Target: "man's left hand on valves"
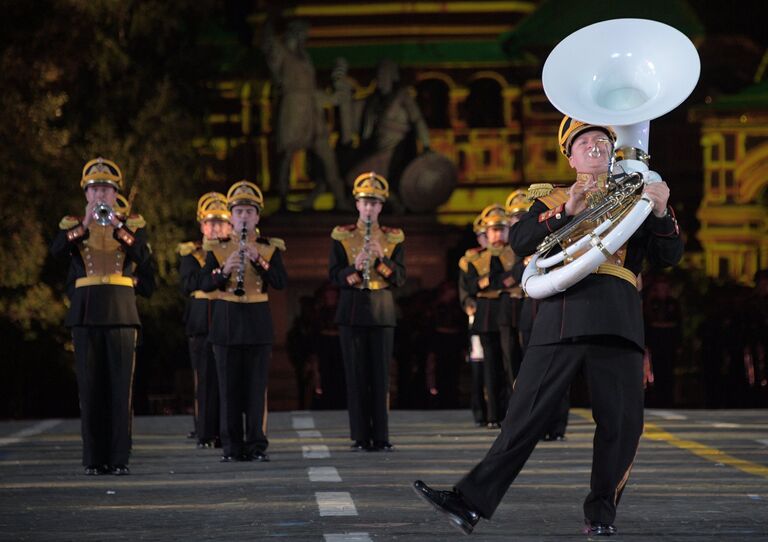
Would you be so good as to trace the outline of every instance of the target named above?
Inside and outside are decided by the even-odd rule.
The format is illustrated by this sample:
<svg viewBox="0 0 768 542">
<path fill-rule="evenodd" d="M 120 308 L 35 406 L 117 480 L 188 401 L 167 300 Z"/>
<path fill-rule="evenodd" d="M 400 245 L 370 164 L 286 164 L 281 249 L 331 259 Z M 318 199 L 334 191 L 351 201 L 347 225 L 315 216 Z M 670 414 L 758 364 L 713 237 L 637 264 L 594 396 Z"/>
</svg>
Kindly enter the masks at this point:
<svg viewBox="0 0 768 542">
<path fill-rule="evenodd" d="M 670 193 L 670 190 L 667 184 L 663 181 L 647 184 L 644 189 L 644 193 L 653 202 L 653 214 L 659 218 L 664 217 L 667 213 L 667 205 Z"/>
</svg>

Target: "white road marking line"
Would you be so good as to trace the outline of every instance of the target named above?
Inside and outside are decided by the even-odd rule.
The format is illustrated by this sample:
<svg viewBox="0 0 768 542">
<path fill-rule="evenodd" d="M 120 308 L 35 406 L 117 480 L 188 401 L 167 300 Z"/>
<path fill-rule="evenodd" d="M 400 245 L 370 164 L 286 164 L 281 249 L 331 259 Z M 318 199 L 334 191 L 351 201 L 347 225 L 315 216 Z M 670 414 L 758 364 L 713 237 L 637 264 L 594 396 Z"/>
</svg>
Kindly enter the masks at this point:
<svg viewBox="0 0 768 542">
<path fill-rule="evenodd" d="M 308 470 L 309 481 L 314 482 L 341 482 L 341 479 L 337 470 L 335 467 L 310 467 Z"/>
<path fill-rule="evenodd" d="M 737 428 L 741 427 L 741 425 L 736 423 L 724 422 L 717 422 L 712 424 L 712 427 L 717 428 Z"/>
<path fill-rule="evenodd" d="M 322 434 L 317 430 L 298 430 L 297 433 L 300 438 L 318 438 L 322 437 Z"/>
<path fill-rule="evenodd" d="M 768 439 L 759 439 L 755 441 L 766 446 L 768 446 Z"/>
<path fill-rule="evenodd" d="M 292 417 L 292 424 L 293 428 L 297 430 L 302 429 L 315 429 L 315 423 L 313 417 L 309 416 L 302 416 L 298 417 Z"/>
<path fill-rule="evenodd" d="M 650 415 L 660 417 L 667 420 L 686 420 L 687 418 L 686 416 L 669 411 L 664 410 L 650 409 L 646 409 L 645 412 Z"/>
<path fill-rule="evenodd" d="M 0 438 L 0 446 L 19 443 L 24 439 L 44 432 L 45 431 L 62 423 L 62 419 L 51 419 L 42 421 L 36 424 L 12 434 L 8 437 Z"/>
<path fill-rule="evenodd" d="M 349 492 L 316 492 L 315 495 L 321 516 L 357 516 L 358 514 L 355 505 Z"/>
<path fill-rule="evenodd" d="M 333 534 L 324 534 L 324 542 L 373 542 L 369 534 L 363 532 L 361 533 L 355 533 Z"/>
<path fill-rule="evenodd" d="M 322 459 L 330 457 L 330 453 L 329 449 L 327 445 L 302 445 L 302 452 L 304 459 Z"/>
</svg>

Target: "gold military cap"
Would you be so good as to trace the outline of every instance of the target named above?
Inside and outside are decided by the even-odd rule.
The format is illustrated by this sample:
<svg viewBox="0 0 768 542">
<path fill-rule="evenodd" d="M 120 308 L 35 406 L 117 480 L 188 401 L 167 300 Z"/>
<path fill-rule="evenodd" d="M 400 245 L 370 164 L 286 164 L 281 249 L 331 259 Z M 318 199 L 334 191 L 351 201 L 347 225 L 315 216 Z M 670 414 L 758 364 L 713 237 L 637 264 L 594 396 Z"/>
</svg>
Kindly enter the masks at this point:
<svg viewBox="0 0 768 542">
<path fill-rule="evenodd" d="M 614 130 L 609 126 L 594 125 L 577 120 L 567 115 L 565 115 L 561 122 L 558 132 L 558 140 L 561 152 L 565 157 L 570 157 L 572 144 L 576 137 L 582 133 L 589 130 L 598 130 L 602 131 L 610 138 L 612 142 L 616 141 L 617 136 Z"/>
<path fill-rule="evenodd" d="M 115 162 L 101 157 L 98 157 L 86 163 L 82 171 L 82 175 L 80 185 L 85 190 L 89 185 L 98 184 L 107 184 L 112 186 L 118 191 L 122 189 L 122 174 L 120 169 Z"/>
<path fill-rule="evenodd" d="M 230 212 L 235 205 L 251 205 L 256 207 L 260 214 L 264 206 L 264 200 L 262 192 L 256 184 L 245 180 L 241 180 L 230 187 L 227 193 L 227 207 Z"/>
<path fill-rule="evenodd" d="M 481 222 L 482 228 L 487 229 L 496 226 L 510 226 L 509 216 L 507 214 L 505 209 L 499 204 L 493 204 L 486 207 L 481 214 L 482 217 Z"/>
<path fill-rule="evenodd" d="M 520 213 L 527 212 L 532 204 L 529 200 L 527 190 L 521 189 L 517 189 L 509 194 L 506 200 L 505 205 L 506 213 L 510 216 Z"/>
<path fill-rule="evenodd" d="M 228 201 L 226 195 L 216 192 L 210 192 L 203 195 L 199 200 L 197 210 L 197 218 L 198 222 L 203 222 L 206 220 L 218 220 L 229 221 L 232 216 L 228 208 Z"/>
<path fill-rule="evenodd" d="M 352 193 L 355 199 L 366 198 L 372 198 L 384 202 L 389 197 L 389 186 L 387 180 L 382 176 L 372 171 L 360 175 L 354 180 Z"/>
</svg>

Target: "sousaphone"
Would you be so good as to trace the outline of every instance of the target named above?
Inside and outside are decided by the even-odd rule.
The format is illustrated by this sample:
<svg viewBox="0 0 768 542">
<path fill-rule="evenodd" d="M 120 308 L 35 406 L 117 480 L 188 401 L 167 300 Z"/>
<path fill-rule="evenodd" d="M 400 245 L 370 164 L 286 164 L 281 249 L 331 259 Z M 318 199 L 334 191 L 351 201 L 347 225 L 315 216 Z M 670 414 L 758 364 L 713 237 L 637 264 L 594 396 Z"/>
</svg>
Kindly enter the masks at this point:
<svg viewBox="0 0 768 542">
<path fill-rule="evenodd" d="M 545 62 L 542 79 L 545 93 L 552 104 L 563 113 L 586 123 L 612 127 L 617 136 L 608 173 L 612 180 L 606 197 L 577 216 L 565 227 L 545 238 L 525 269 L 521 285 L 530 297 L 540 299 L 562 292 L 594 271 L 626 243 L 653 210 L 653 203 L 641 192 L 644 185 L 661 180 L 659 175 L 648 169 L 648 146 L 650 121 L 672 110 L 685 100 L 697 83 L 700 71 L 700 60 L 695 47 L 685 35 L 666 24 L 644 19 L 615 19 L 587 26 L 568 36 L 556 46 Z M 586 232 L 577 228 L 582 224 L 598 224 Z"/>
</svg>

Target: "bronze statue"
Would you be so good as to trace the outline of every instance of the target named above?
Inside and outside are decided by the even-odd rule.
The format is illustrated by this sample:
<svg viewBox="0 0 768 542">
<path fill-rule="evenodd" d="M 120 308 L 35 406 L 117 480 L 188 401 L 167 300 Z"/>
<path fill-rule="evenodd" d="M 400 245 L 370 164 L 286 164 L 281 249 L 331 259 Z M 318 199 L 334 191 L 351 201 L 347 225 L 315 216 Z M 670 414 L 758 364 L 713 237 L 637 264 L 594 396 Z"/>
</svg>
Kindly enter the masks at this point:
<svg viewBox="0 0 768 542">
<path fill-rule="evenodd" d="M 276 145 L 279 156 L 279 169 L 277 185 L 281 201 L 281 208 L 285 209 L 289 185 L 291 158 L 296 151 L 309 150 L 317 156 L 323 165 L 324 179 L 306 202 L 310 207 L 315 197 L 328 185 L 334 195 L 337 208 L 351 208 L 340 176 L 335 158 L 329 142 L 329 135 L 323 113 L 323 106 L 334 102 L 334 98 L 317 89 L 313 64 L 305 48 L 308 26 L 304 21 L 294 20 L 289 23 L 282 39 L 276 37 L 270 20 L 265 25 L 262 47 L 279 99 L 276 127 Z"/>
</svg>

